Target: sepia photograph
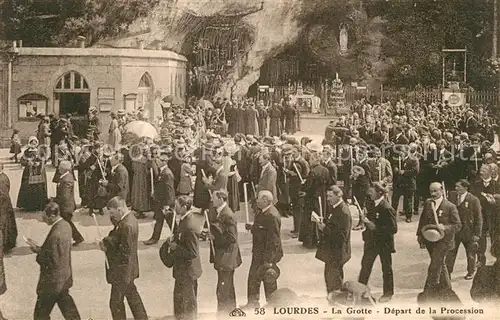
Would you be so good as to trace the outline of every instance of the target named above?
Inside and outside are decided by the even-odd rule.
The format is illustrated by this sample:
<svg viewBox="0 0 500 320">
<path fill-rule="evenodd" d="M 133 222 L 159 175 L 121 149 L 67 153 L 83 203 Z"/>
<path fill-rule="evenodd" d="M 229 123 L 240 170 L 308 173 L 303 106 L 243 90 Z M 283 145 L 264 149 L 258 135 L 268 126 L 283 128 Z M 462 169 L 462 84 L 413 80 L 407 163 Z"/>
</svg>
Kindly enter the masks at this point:
<svg viewBox="0 0 500 320">
<path fill-rule="evenodd" d="M 499 0 L 0 0 L 0 320 L 65 320 L 374 319 L 500 319 L 500 139 L 500 107 Z"/>
</svg>

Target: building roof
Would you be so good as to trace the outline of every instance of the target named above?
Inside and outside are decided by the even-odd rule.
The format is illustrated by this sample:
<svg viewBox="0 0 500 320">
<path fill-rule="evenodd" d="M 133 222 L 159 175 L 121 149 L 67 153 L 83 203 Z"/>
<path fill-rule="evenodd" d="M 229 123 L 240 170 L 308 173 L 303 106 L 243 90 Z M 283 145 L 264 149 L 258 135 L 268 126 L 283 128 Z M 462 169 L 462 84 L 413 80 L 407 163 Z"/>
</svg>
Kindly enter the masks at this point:
<svg viewBox="0 0 500 320">
<path fill-rule="evenodd" d="M 16 48 L 16 52 L 21 56 L 95 56 L 131 57 L 134 58 L 160 58 L 187 62 L 187 59 L 183 56 L 174 52 L 165 50 L 155 50 L 123 48 L 63 48 L 59 47 L 55 48 L 51 47 L 23 47 L 21 48 Z"/>
</svg>

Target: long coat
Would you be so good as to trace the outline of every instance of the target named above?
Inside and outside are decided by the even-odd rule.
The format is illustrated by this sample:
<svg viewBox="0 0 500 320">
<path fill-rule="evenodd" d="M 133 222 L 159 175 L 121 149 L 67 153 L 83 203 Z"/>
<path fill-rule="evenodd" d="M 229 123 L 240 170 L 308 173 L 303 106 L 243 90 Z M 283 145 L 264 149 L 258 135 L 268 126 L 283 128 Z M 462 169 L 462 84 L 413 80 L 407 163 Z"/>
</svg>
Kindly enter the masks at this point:
<svg viewBox="0 0 500 320">
<path fill-rule="evenodd" d="M 257 193 L 263 190 L 266 190 L 271 192 L 273 196 L 273 204 L 276 204 L 278 201 L 278 197 L 276 184 L 277 180 L 277 173 L 275 168 L 269 163 L 266 168 L 263 169 L 260 175 L 259 182 L 257 186 Z"/>
<path fill-rule="evenodd" d="M 270 263 L 275 264 L 279 262 L 283 256 L 282 244 L 280 235 L 281 225 L 281 218 L 277 209 L 273 205 L 270 208 L 263 212 L 258 213 L 255 218 L 251 231 L 253 236 L 252 244 L 252 259 L 259 263 Z"/>
<path fill-rule="evenodd" d="M 244 113 L 245 121 L 245 129 L 246 127 L 245 133 L 251 135 L 258 136 L 259 134 L 258 121 L 258 112 L 256 109 L 252 108 L 247 108 Z"/>
<path fill-rule="evenodd" d="M 371 249 L 382 251 L 387 250 L 392 253 L 395 253 L 394 236 L 398 231 L 397 224 L 397 219 L 395 211 L 388 202 L 384 198 L 376 207 L 372 201 L 368 201 L 367 210 L 366 218 L 375 224 L 375 230 L 367 229 L 363 231 L 362 236 L 365 243 L 365 248 L 368 247 Z"/>
<path fill-rule="evenodd" d="M 73 283 L 71 262 L 72 232 L 69 223 L 64 220 L 60 220 L 53 225 L 46 238 L 37 255 L 36 260 L 40 267 L 40 275 L 36 291 L 38 295 L 42 294 L 47 295 L 56 295 L 72 287 Z"/>
<path fill-rule="evenodd" d="M 197 234 L 199 227 L 194 220 L 193 213 L 189 213 L 186 217 L 179 222 L 174 229 L 173 238 L 177 245 L 177 247 L 174 251 L 173 277 L 177 280 L 187 279 L 196 280 L 201 276 L 202 271 Z"/>
<path fill-rule="evenodd" d="M 106 247 L 106 254 L 109 264 L 109 268 L 106 269 L 106 279 L 109 284 L 118 285 L 127 285 L 139 277 L 139 264 L 137 248 L 139 231 L 137 220 L 132 212 L 131 212 L 125 216 L 103 241 Z"/>
<path fill-rule="evenodd" d="M 76 208 L 74 193 L 74 183 L 75 181 L 73 175 L 68 171 L 65 175 L 60 178 L 56 188 L 56 193 L 55 202 L 59 205 L 60 213 L 61 217 L 66 218 L 71 218 Z"/>
<path fill-rule="evenodd" d="M 315 258 L 326 263 L 338 260 L 340 265 L 342 265 L 349 261 L 351 257 L 351 227 L 352 223 L 351 216 L 348 206 L 343 202 L 335 208 L 328 206 L 324 221 L 325 223 L 325 227 L 321 233 L 319 244 Z"/>
<path fill-rule="evenodd" d="M 281 110 L 278 108 L 273 107 L 269 112 L 270 121 L 269 128 L 269 135 L 272 136 L 280 136 L 281 134 L 280 126 Z"/>
<path fill-rule="evenodd" d="M 456 191 L 452 191 L 449 195 L 449 200 L 457 206 L 458 211 L 462 227 L 460 231 L 456 233 L 457 238 L 459 238 L 465 242 L 471 242 L 474 236 L 480 238 L 482 234 L 483 224 L 483 217 L 481 212 L 482 210 L 480 200 L 475 196 L 468 192 L 463 202 L 458 204 L 460 197 Z"/>
<path fill-rule="evenodd" d="M 242 260 L 238 242 L 238 237 L 237 224 L 234 212 L 229 207 L 227 203 L 219 214 L 215 208 L 211 211 L 215 216 L 210 225 L 212 234 L 216 237 L 213 242 L 215 254 L 210 247 L 210 262 L 213 263 L 216 270 L 226 271 L 230 271 L 234 270 L 242 264 Z"/>
<path fill-rule="evenodd" d="M 114 196 L 119 196 L 126 200 L 128 196 L 129 190 L 129 175 L 127 170 L 125 166 L 121 164 L 119 164 L 112 173 L 111 171 L 108 181 L 107 189 L 109 194 L 109 198 L 116 197 Z"/>
<path fill-rule="evenodd" d="M 439 220 L 437 223 L 444 224 L 444 237 L 433 244 L 445 246 L 451 250 L 454 246 L 455 233 L 457 233 L 462 227 L 458 211 L 455 205 L 446 199 L 443 199 L 439 207 L 435 209 Z M 432 199 L 427 199 L 424 206 L 419 222 L 417 230 L 417 235 L 419 238 L 423 238 L 422 229 L 425 225 L 436 224 L 432 208 Z M 424 243 L 427 243 L 425 239 Z"/>
</svg>

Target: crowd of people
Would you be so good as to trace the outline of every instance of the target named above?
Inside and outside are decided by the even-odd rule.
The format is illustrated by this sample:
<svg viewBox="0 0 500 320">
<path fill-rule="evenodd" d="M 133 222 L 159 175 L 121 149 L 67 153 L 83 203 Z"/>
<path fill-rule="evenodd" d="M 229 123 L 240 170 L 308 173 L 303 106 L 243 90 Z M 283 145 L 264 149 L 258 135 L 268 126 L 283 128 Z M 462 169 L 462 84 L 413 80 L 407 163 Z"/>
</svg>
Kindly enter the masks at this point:
<svg viewBox="0 0 500 320">
<path fill-rule="evenodd" d="M 85 241 L 71 220 L 75 209 L 74 183 L 78 182 L 82 208 L 87 208 L 90 215 L 108 212 L 115 228 L 99 245 L 106 253 L 107 279 L 111 286 L 110 308 L 113 319 L 126 319 L 123 301 L 126 296 L 135 319 L 147 319 L 147 314 L 133 281 L 139 276 L 137 220 L 153 211 L 155 224 L 146 245 L 158 244 L 165 220 L 173 232 L 160 249 L 163 264 L 174 269 L 174 312 L 177 319 L 194 319 L 197 312 L 197 280 L 202 274 L 199 250 L 199 239 L 210 241 L 211 261 L 218 273 L 217 297 L 219 315 L 228 315 L 236 306 L 233 271 L 242 264 L 235 212 L 242 210 L 246 213 L 246 228 L 253 233 L 252 260 L 248 277 L 247 308 L 258 308 L 261 282 L 269 302 L 277 290 L 278 264 L 283 256 L 281 233 L 281 217 L 294 217 L 292 235 L 307 248 L 316 250 L 316 258 L 324 262 L 327 299 L 333 303 L 344 298 L 345 288 L 343 267 L 351 259 L 351 231 L 362 230 L 365 244 L 358 283 L 367 286 L 376 256 L 381 259 L 384 284 L 381 302 L 388 302 L 395 293 L 392 266 L 398 213 L 409 223 L 420 215 L 415 240 L 429 251 L 431 261 L 421 300 L 454 296 L 448 276 L 453 270 L 458 248 L 463 243 L 467 253 L 467 280 L 473 279 L 477 269 L 486 265 L 487 237 L 491 242 L 491 252 L 496 258 L 499 237 L 497 217 L 500 190 L 496 152 L 492 147 L 497 126 L 484 108 L 452 108 L 447 103 L 411 104 L 402 102 L 377 104 L 361 101 L 354 104 L 352 114 L 333 121 L 326 127 L 324 140 L 320 143 L 305 137 L 298 141 L 293 135 L 297 129 L 297 111 L 286 99 L 268 108 L 251 100 L 232 101 L 216 99 L 212 108 L 203 108 L 192 99 L 186 107 L 168 106 L 158 127 L 159 139 L 134 137 L 126 129 L 128 122 L 136 120 L 149 121 L 141 112 L 129 116 L 122 110 L 112 115 L 107 144 L 100 140 L 101 131 L 96 109 L 90 109 L 88 137 L 74 142 L 71 132 L 71 120 L 42 117 L 36 138 L 31 136 L 19 162 L 24 168 L 17 206 L 26 210 L 43 210 L 45 222 L 61 231 L 50 232 L 44 245 L 30 244 L 41 267 L 35 319 L 46 319 L 57 302 L 66 319 L 79 319 L 77 308 L 68 292 L 71 282 L 71 243 L 77 245 Z M 47 199 L 46 163 L 51 159 L 57 169 L 53 181 L 57 185 L 55 199 Z M 51 246 L 64 242 L 64 253 L 53 264 Z M 359 209 L 357 225 L 352 225 L 350 203 Z M 18 137 L 13 137 L 13 150 L 19 152 Z M 196 216 L 205 217 L 203 226 L 198 224 Z M 399 211 L 400 196 L 404 204 Z"/>
</svg>

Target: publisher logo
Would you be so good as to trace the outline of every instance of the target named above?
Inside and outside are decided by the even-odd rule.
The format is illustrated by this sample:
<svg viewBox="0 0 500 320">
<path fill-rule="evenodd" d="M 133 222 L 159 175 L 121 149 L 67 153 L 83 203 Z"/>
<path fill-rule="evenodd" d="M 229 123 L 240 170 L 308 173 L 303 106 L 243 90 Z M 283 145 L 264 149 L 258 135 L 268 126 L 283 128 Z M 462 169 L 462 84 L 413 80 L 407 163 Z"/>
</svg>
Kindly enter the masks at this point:
<svg viewBox="0 0 500 320">
<path fill-rule="evenodd" d="M 229 316 L 232 317 L 246 317 L 246 313 L 242 310 L 239 308 L 237 308 L 235 309 L 229 313 Z"/>
</svg>

